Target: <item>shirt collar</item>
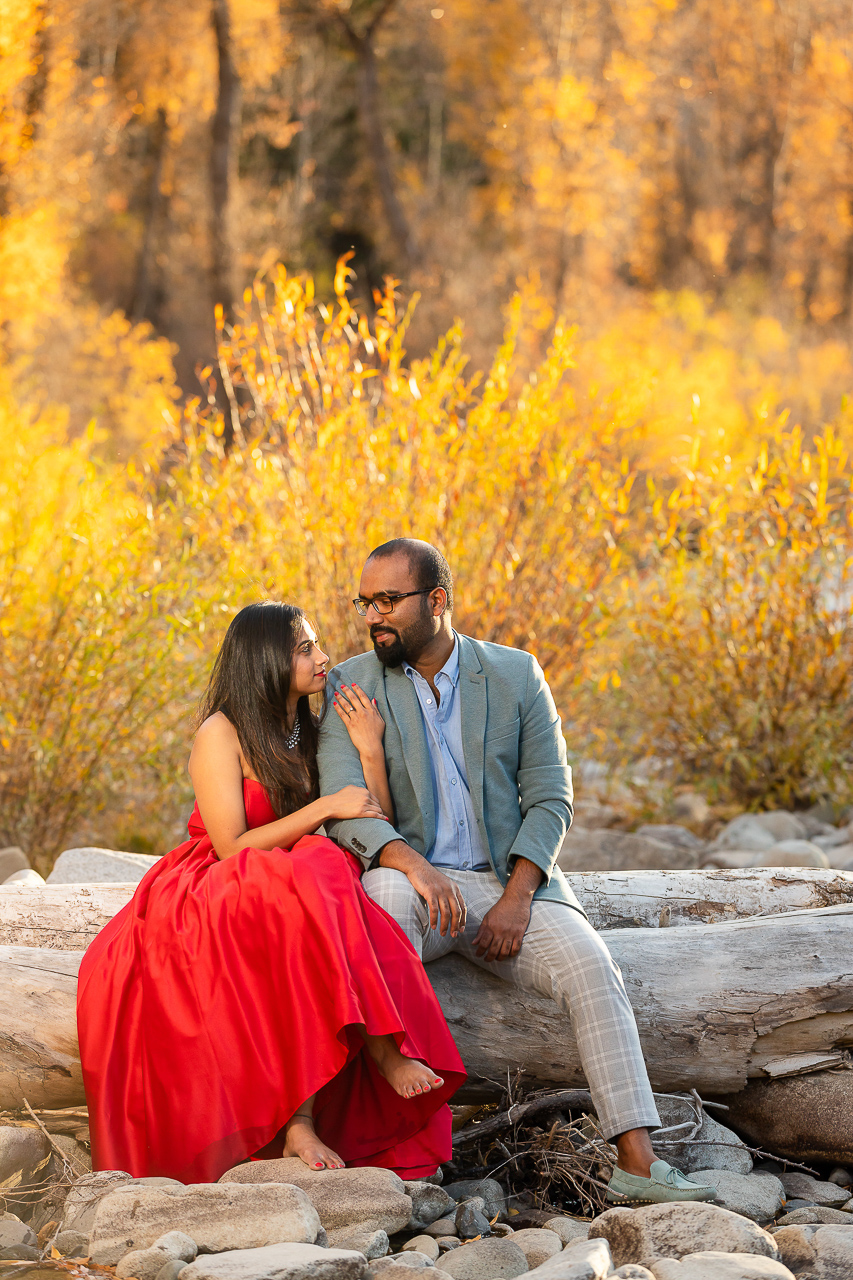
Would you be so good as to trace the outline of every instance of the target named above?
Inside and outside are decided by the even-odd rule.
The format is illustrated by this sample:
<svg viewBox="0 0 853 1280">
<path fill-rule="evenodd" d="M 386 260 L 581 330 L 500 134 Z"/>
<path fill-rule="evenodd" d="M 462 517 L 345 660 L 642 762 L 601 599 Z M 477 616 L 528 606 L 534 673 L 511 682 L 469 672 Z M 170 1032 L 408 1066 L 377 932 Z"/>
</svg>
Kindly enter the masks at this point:
<svg viewBox="0 0 853 1280">
<path fill-rule="evenodd" d="M 454 645 L 451 654 L 444 665 L 436 676 L 436 682 L 443 674 L 454 687 L 458 684 L 459 672 L 459 649 L 458 638 L 454 630 Z M 418 673 L 409 663 L 404 663 L 404 673 L 412 679 Z"/>
</svg>

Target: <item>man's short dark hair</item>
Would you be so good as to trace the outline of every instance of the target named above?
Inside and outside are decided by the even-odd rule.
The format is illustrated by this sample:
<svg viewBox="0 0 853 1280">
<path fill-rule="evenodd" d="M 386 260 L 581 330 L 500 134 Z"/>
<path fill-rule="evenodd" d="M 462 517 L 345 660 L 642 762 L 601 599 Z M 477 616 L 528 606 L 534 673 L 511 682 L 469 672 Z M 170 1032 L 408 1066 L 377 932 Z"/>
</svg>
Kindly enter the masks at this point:
<svg viewBox="0 0 853 1280">
<path fill-rule="evenodd" d="M 368 559 L 385 558 L 397 555 L 405 555 L 409 563 L 419 589 L 433 589 L 439 587 L 445 591 L 447 599 L 447 613 L 452 612 L 453 604 L 453 580 L 450 568 L 445 558 L 437 548 L 423 540 L 407 538 L 397 538 L 380 545 L 371 552 Z"/>
</svg>

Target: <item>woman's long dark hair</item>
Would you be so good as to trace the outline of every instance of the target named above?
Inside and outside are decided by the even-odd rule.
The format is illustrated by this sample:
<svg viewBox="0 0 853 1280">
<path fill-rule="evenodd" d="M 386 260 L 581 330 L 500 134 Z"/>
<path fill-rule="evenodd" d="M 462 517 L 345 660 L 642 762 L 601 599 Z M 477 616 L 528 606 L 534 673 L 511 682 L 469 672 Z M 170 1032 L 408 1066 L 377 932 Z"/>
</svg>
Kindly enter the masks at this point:
<svg viewBox="0 0 853 1280">
<path fill-rule="evenodd" d="M 268 600 L 244 607 L 232 620 L 214 664 L 208 687 L 199 707 L 199 723 L 219 711 L 233 724 L 245 759 L 265 789 L 279 817 L 300 808 L 320 794 L 317 762 L 318 720 L 312 713 L 307 695 L 299 697 L 296 714 L 300 725 L 299 758 L 288 754 L 284 744 L 292 727 L 286 719 L 293 657 L 306 615 L 297 606 Z"/>
</svg>

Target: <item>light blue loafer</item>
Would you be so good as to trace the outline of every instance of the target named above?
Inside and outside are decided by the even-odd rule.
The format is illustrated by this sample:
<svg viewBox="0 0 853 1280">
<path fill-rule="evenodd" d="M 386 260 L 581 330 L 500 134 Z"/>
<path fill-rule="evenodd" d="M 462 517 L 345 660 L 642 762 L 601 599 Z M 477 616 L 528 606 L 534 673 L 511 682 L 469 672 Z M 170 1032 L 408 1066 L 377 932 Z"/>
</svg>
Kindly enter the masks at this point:
<svg viewBox="0 0 853 1280">
<path fill-rule="evenodd" d="M 693 1183 L 679 1171 L 663 1160 L 656 1160 L 651 1164 L 650 1177 L 646 1178 L 630 1174 L 616 1167 L 608 1185 L 606 1198 L 611 1204 L 640 1205 L 685 1201 L 713 1201 L 716 1197 L 716 1188 Z"/>
</svg>

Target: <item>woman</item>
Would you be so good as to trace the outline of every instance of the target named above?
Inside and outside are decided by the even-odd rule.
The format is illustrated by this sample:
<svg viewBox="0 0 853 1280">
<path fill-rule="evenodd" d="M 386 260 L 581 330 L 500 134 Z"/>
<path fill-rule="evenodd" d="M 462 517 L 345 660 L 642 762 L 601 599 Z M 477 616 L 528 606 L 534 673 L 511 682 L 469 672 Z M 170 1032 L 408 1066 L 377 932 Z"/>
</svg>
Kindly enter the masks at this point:
<svg viewBox="0 0 853 1280">
<path fill-rule="evenodd" d="M 392 816 L 382 743 L 384 722 L 360 689 L 349 690 L 351 735 L 361 755 L 367 789 L 351 786 L 327 798 L 318 796 L 317 727 L 308 699 L 324 690 L 327 659 L 301 609 L 268 601 L 244 609 L 232 620 L 214 667 L 189 765 L 197 802 L 189 823 L 190 839 L 152 866 L 129 903 L 100 933 L 83 957 L 78 988 L 78 1029 L 95 1169 L 122 1169 L 136 1176 L 165 1175 L 186 1183 L 215 1180 L 235 1164 L 253 1156 L 296 1155 L 313 1168 L 371 1165 L 393 1168 L 406 1179 L 432 1173 L 450 1154 L 450 1114 L 446 1102 L 464 1079 L 464 1069 L 422 965 L 398 925 L 362 891 L 358 860 L 316 831 L 327 819 Z"/>
</svg>

